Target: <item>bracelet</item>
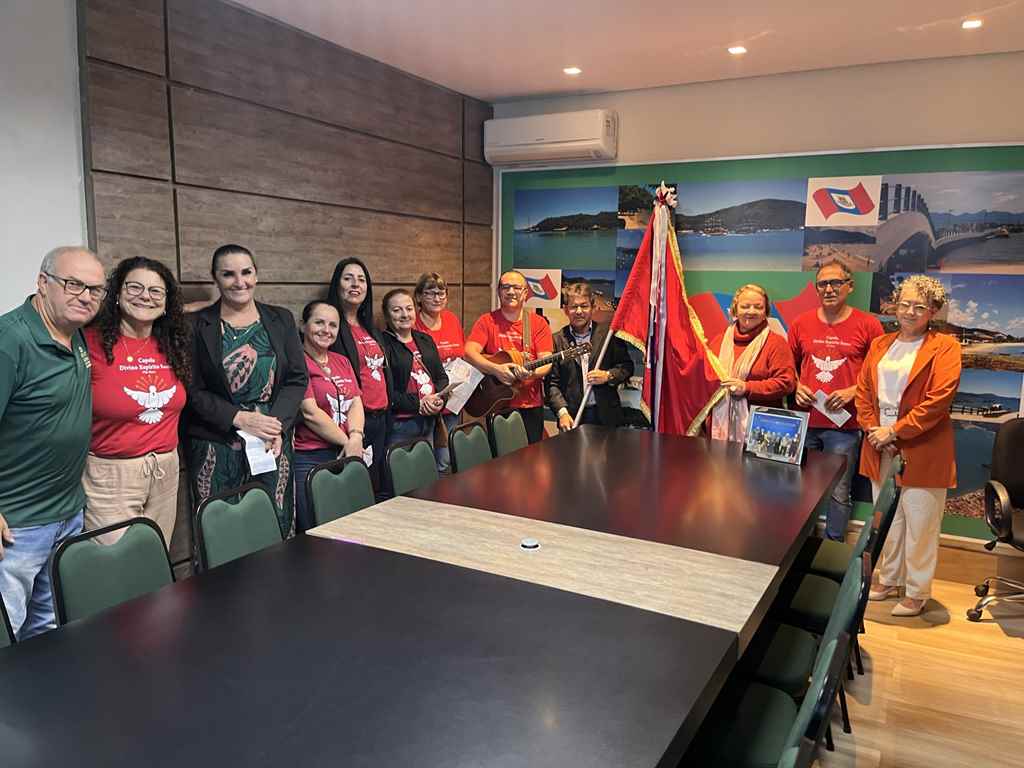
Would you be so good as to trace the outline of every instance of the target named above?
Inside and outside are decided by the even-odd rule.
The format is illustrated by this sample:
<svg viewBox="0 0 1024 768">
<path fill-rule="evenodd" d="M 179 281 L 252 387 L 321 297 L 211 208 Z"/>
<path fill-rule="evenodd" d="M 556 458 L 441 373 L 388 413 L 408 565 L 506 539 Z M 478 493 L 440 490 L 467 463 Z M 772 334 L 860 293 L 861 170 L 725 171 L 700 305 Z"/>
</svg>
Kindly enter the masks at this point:
<svg viewBox="0 0 1024 768">
<path fill-rule="evenodd" d="M 349 438 L 356 434 L 361 436 L 365 436 L 364 431 L 360 429 L 352 429 L 347 432 Z"/>
</svg>

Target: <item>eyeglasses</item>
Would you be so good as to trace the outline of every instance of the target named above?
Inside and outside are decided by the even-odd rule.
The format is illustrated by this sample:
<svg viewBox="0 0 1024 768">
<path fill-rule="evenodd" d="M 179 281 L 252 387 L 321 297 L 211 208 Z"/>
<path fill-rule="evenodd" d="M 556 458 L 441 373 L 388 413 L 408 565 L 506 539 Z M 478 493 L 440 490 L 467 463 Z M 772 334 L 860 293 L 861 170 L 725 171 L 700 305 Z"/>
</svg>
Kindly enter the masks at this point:
<svg viewBox="0 0 1024 768">
<path fill-rule="evenodd" d="M 78 296 L 88 290 L 91 299 L 100 300 L 106 295 L 107 291 L 106 287 L 102 285 L 88 285 L 74 278 L 63 278 L 47 272 L 43 272 L 47 277 L 62 285 L 66 293 L 74 296 Z"/>
<path fill-rule="evenodd" d="M 921 304 L 916 304 L 905 301 L 901 301 L 897 303 L 897 310 L 906 313 L 912 313 L 916 315 L 920 315 L 923 314 L 929 310 L 928 306 Z"/>
<path fill-rule="evenodd" d="M 817 281 L 815 285 L 818 290 L 823 292 L 829 288 L 837 292 L 841 287 L 849 282 L 849 280 L 844 278 L 845 279 L 834 279 Z"/>
<path fill-rule="evenodd" d="M 448 293 L 446 289 L 434 289 L 423 291 L 422 295 L 426 298 L 437 299 L 442 299 L 446 297 Z"/>
<path fill-rule="evenodd" d="M 164 288 L 156 286 L 147 287 L 140 283 L 132 281 L 123 283 L 123 288 L 127 296 L 132 297 L 137 297 L 145 293 L 153 300 L 158 302 L 162 301 L 166 298 L 167 292 Z"/>
<path fill-rule="evenodd" d="M 522 293 L 526 290 L 526 286 L 515 284 L 499 284 L 499 291 L 502 292 Z"/>
</svg>

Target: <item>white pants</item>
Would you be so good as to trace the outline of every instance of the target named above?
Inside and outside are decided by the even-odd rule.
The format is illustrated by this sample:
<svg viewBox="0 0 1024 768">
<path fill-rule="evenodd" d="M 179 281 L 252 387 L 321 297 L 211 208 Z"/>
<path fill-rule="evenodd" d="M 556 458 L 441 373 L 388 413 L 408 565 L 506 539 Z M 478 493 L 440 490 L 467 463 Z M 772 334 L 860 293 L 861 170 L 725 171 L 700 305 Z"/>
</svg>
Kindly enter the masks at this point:
<svg viewBox="0 0 1024 768">
<path fill-rule="evenodd" d="M 931 597 L 931 587 L 937 564 L 941 524 L 947 492 L 946 488 L 921 488 L 902 486 L 900 494 L 900 501 L 883 549 L 879 572 L 879 581 L 884 586 L 905 586 L 907 598 L 926 600 Z M 889 470 L 891 460 L 883 454 L 880 469 L 880 476 L 885 477 Z M 872 482 L 873 498 L 877 499 L 880 487 L 878 483 Z"/>
</svg>

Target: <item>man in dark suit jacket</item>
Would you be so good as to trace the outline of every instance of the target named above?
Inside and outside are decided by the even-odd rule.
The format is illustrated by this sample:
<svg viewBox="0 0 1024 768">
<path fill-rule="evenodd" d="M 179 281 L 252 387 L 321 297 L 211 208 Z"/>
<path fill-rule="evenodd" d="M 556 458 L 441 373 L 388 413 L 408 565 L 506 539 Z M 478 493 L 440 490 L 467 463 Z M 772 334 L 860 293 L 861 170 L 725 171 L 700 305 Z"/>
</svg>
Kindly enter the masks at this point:
<svg viewBox="0 0 1024 768">
<path fill-rule="evenodd" d="M 565 309 L 570 323 L 554 336 L 554 348 L 556 352 L 589 341 L 593 351 L 583 357 L 554 364 L 545 381 L 546 402 L 555 414 L 561 431 L 570 430 L 582 399 L 585 381 L 593 385 L 579 423 L 618 427 L 623 423 L 624 417 L 617 390 L 633 373 L 633 365 L 623 341 L 615 337 L 611 339 L 600 368 L 594 367 L 608 331 L 608 326 L 595 324 L 592 319 L 594 301 L 591 286 L 584 281 L 566 285 L 563 296 Z"/>
</svg>

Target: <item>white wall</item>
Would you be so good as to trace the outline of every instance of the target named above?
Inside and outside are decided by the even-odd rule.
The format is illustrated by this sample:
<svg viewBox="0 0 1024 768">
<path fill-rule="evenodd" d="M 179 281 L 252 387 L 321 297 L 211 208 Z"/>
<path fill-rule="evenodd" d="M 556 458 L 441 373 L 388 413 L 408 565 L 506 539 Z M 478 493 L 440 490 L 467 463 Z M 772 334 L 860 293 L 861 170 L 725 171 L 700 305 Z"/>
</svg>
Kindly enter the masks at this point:
<svg viewBox="0 0 1024 768">
<path fill-rule="evenodd" d="M 597 108 L 614 108 L 620 116 L 619 164 L 702 158 L 868 148 L 973 143 L 1024 142 L 1024 52 L 854 67 L 603 94 L 520 101 L 494 105 L 496 118 Z"/>
<path fill-rule="evenodd" d="M 0 314 L 19 304 L 33 291 L 42 255 L 55 246 L 87 243 L 81 139 L 75 4 L 73 0 L 1 0 L 0 5 L 0 277 Z"/>
</svg>

